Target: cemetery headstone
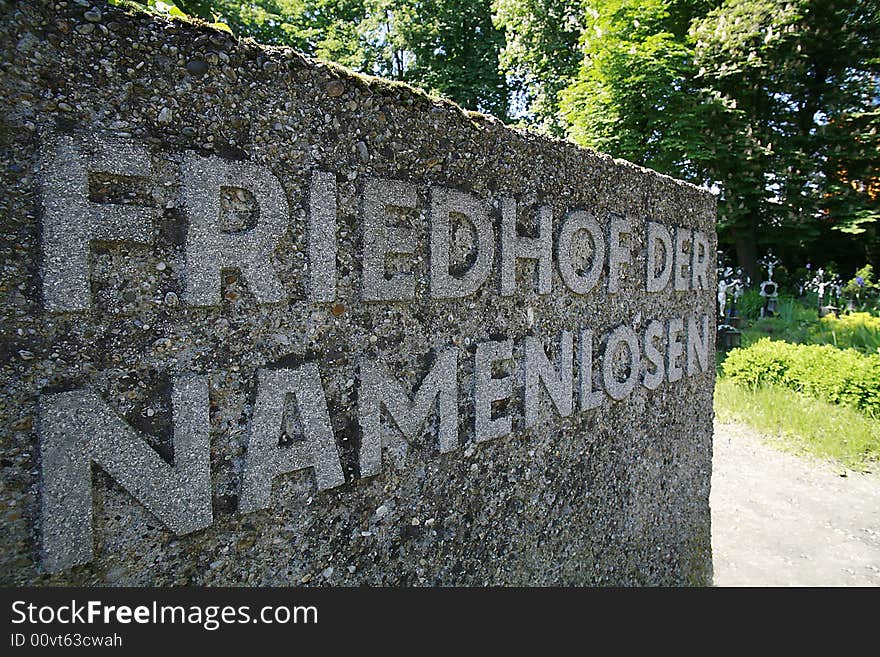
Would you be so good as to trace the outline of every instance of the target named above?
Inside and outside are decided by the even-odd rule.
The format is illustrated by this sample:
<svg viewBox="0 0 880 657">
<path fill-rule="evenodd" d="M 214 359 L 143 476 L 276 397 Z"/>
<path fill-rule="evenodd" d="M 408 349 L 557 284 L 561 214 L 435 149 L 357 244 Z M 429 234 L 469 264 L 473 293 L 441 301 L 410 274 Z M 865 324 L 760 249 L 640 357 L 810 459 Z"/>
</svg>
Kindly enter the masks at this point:
<svg viewBox="0 0 880 657">
<path fill-rule="evenodd" d="M 711 193 L 625 162 L 510 127 L 398 83 L 361 76 L 283 48 L 266 48 L 200 24 L 100 4 L 40 1 L 2 5 L 2 52 L 3 264 L 0 410 L 2 414 L 2 581 L 14 585 L 329 584 L 709 584 L 712 576 L 709 498 L 712 443 L 715 310 L 715 200 Z"/>
</svg>

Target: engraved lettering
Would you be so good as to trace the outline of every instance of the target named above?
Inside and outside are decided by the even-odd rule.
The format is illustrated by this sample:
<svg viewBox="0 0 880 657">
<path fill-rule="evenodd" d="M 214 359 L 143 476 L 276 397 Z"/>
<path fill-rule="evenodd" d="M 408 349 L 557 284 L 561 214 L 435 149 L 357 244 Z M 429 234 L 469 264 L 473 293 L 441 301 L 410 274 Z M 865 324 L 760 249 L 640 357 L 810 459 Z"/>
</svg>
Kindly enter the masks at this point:
<svg viewBox="0 0 880 657">
<path fill-rule="evenodd" d="M 439 352 L 431 369 L 425 376 L 413 397 L 409 396 L 397 380 L 389 375 L 383 366 L 366 358 L 361 365 L 361 380 L 358 409 L 362 433 L 360 456 L 361 477 L 374 476 L 380 472 L 383 442 L 383 433 L 381 429 L 381 409 L 385 408 L 405 438 L 414 439 L 436 403 L 439 415 L 438 443 L 440 452 L 445 453 L 458 448 L 457 377 L 458 351 L 455 347 Z"/>
<path fill-rule="evenodd" d="M 665 374 L 664 369 L 663 355 L 655 345 L 655 341 L 662 340 L 664 329 L 663 323 L 655 320 L 648 323 L 644 336 L 644 354 L 651 367 L 646 367 L 643 379 L 643 385 L 649 390 L 654 390 L 662 383 Z"/>
<path fill-rule="evenodd" d="M 431 297 L 437 299 L 461 298 L 476 292 L 489 276 L 494 257 L 494 231 L 487 204 L 473 195 L 441 187 L 431 187 L 430 276 Z M 449 271 L 450 262 L 449 243 L 449 222 L 451 213 L 456 213 L 465 217 L 473 226 L 477 235 L 477 254 L 475 262 L 468 270 L 459 276 L 453 276 Z"/>
<path fill-rule="evenodd" d="M 608 290 L 609 294 L 617 293 L 620 289 L 620 282 L 623 266 L 631 264 L 631 244 L 624 245 L 621 241 L 622 235 L 628 235 L 632 233 L 632 224 L 629 219 L 613 214 L 609 226 L 609 243 Z"/>
<path fill-rule="evenodd" d="M 395 272 L 388 276 L 386 270 L 386 259 L 390 254 L 412 256 L 417 246 L 413 228 L 401 225 L 388 225 L 390 209 L 417 211 L 418 199 L 415 186 L 408 182 L 380 179 L 369 179 L 365 186 L 363 200 L 364 241 L 363 248 L 363 298 L 368 301 L 412 300 L 415 293 L 415 279 L 412 272 Z"/>
<path fill-rule="evenodd" d="M 573 334 L 568 331 L 563 331 L 560 336 L 558 366 L 554 366 L 550 361 L 539 338 L 532 336 L 525 337 L 525 425 L 528 429 L 538 422 L 539 408 L 540 386 L 542 382 L 560 417 L 568 417 L 572 414 L 573 380 Z"/>
<path fill-rule="evenodd" d="M 249 433 L 247 455 L 238 511 L 246 513 L 270 507 L 272 481 L 279 475 L 309 468 L 314 468 L 318 491 L 328 489 L 344 484 L 344 477 L 328 412 L 324 390 L 317 365 L 308 362 L 294 370 L 276 370 L 260 369 L 257 373 L 257 397 Z M 293 405 L 289 397 L 294 397 L 303 441 L 292 441 L 294 419 L 289 414 Z M 289 439 L 288 444 L 279 444 L 283 430 Z"/>
<path fill-rule="evenodd" d="M 667 381 L 671 383 L 680 380 L 683 374 L 682 366 L 679 361 L 684 352 L 684 345 L 681 339 L 684 328 L 683 320 L 680 318 L 674 318 L 669 320 L 667 337 Z"/>
<path fill-rule="evenodd" d="M 584 211 L 573 211 L 566 216 L 561 227 L 557 247 L 557 259 L 561 277 L 568 288 L 576 294 L 586 295 L 594 288 L 602 272 L 605 255 L 605 241 L 601 229 L 592 214 Z M 587 271 L 579 272 L 572 261 L 572 248 L 575 236 L 583 233 L 587 233 L 592 244 L 592 253 L 591 262 Z"/>
<path fill-rule="evenodd" d="M 42 248 L 43 252 L 42 287 L 45 309 L 58 312 L 86 310 L 91 307 L 89 272 L 89 249 L 92 241 L 128 241 L 143 244 L 152 242 L 153 209 L 134 205 L 100 204 L 89 201 L 88 176 L 90 171 L 117 175 L 147 177 L 151 176 L 149 155 L 144 146 L 94 140 L 95 157 L 90 160 L 83 152 L 80 144 L 73 137 L 59 136 L 54 143 L 45 145 Z"/>
<path fill-rule="evenodd" d="M 503 198 L 502 203 L 501 253 L 501 296 L 509 296 L 514 293 L 516 286 L 516 260 L 521 259 L 536 261 L 537 279 L 537 288 L 540 295 L 550 294 L 552 283 L 552 258 L 553 254 L 552 209 L 544 205 L 538 209 L 538 236 L 534 238 L 518 236 L 517 231 L 517 204 L 513 199 Z"/>
<path fill-rule="evenodd" d="M 308 272 L 309 292 L 312 300 L 318 302 L 333 302 L 336 297 L 336 258 L 337 248 L 336 239 L 337 191 L 335 174 L 317 171 L 312 174 L 309 199 L 308 264 Z"/>
<path fill-rule="evenodd" d="M 188 154 L 182 166 L 182 196 L 189 222 L 186 244 L 186 281 L 184 298 L 191 306 L 216 306 L 220 305 L 221 269 L 238 268 L 257 300 L 263 304 L 284 300 L 284 290 L 272 264 L 273 252 L 289 226 L 289 214 L 287 198 L 279 180 L 265 167 L 252 163 L 227 161 L 215 156 L 204 158 Z M 245 230 L 223 231 L 220 222 L 222 189 L 229 187 L 247 190 L 252 193 L 258 205 L 256 226 Z"/>
<path fill-rule="evenodd" d="M 692 247 L 691 231 L 683 227 L 676 227 L 675 232 L 675 248 L 673 281 L 675 290 L 680 291 L 689 290 L 691 282 L 691 259 L 689 251 Z"/>
<path fill-rule="evenodd" d="M 603 380 L 605 389 L 609 396 L 618 401 L 622 400 L 631 394 L 637 382 L 640 368 L 640 352 L 639 341 L 633 330 L 625 325 L 620 325 L 608 336 L 603 362 Z M 621 346 L 625 346 L 628 353 L 626 364 L 622 369 L 626 372 L 625 378 L 620 381 L 615 370 L 621 370 L 621 360 L 617 356 Z"/>
<path fill-rule="evenodd" d="M 508 435 L 512 429 L 512 417 L 508 414 L 493 419 L 493 402 L 508 401 L 512 394 L 512 378 L 509 374 L 497 378 L 493 377 L 493 367 L 495 363 L 504 362 L 513 363 L 513 344 L 512 340 L 479 343 L 475 355 L 474 385 L 475 409 L 475 442 L 484 442 Z"/>
<path fill-rule="evenodd" d="M 665 289 L 671 277 L 673 266 L 673 259 L 672 238 L 668 228 L 661 224 L 653 222 L 647 222 L 647 283 L 646 288 L 648 292 L 659 292 Z"/>
<path fill-rule="evenodd" d="M 96 463 L 173 532 L 184 534 L 209 526 L 213 520 L 211 502 L 208 383 L 205 377 L 188 375 L 175 379 L 172 389 L 174 466 L 168 465 L 147 443 L 140 433 L 131 428 L 93 391 L 86 389 L 41 396 L 40 403 L 39 445 L 41 468 L 41 552 L 43 567 L 51 573 L 93 560 L 93 540 L 91 462 Z"/>
<path fill-rule="evenodd" d="M 708 367 L 709 351 L 709 316 L 704 314 L 701 321 L 702 336 L 700 336 L 700 327 L 698 326 L 696 317 L 689 317 L 688 321 L 687 336 L 687 372 L 688 376 L 692 376 L 700 372 L 706 372 Z"/>
<path fill-rule="evenodd" d="M 604 390 L 594 388 L 593 351 L 593 331 L 581 327 L 578 342 L 579 395 L 579 408 L 582 412 L 596 408 L 602 404 L 605 398 Z"/>
<path fill-rule="evenodd" d="M 701 289 L 710 289 L 708 272 L 710 261 L 709 255 L 710 244 L 708 236 L 704 233 L 700 231 L 694 231 L 692 245 L 692 288 L 696 290 Z"/>
</svg>

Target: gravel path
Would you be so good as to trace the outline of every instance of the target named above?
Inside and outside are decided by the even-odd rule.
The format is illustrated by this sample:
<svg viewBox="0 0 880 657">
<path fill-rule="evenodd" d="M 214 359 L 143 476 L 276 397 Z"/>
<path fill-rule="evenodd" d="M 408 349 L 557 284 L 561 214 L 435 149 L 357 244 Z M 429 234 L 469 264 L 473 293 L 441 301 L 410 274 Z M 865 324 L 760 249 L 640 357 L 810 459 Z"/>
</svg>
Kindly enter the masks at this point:
<svg viewBox="0 0 880 657">
<path fill-rule="evenodd" d="M 715 584 L 721 586 L 849 585 L 880 586 L 880 477 L 876 474 L 859 474 L 825 462 L 784 453 L 766 444 L 754 430 L 741 424 L 717 423 L 715 434 L 711 502 Z"/>
</svg>

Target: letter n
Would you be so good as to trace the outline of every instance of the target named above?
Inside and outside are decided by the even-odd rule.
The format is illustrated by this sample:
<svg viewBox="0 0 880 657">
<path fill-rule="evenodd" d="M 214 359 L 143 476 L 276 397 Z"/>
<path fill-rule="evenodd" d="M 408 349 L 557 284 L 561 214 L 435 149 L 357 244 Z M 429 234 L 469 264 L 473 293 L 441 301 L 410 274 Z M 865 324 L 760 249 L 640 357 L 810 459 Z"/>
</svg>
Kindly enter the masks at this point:
<svg viewBox="0 0 880 657">
<path fill-rule="evenodd" d="M 43 395 L 40 400 L 39 447 L 41 463 L 41 560 L 46 571 L 56 572 L 93 560 L 93 541 L 91 463 L 96 463 L 178 536 L 209 526 L 212 522 L 208 402 L 208 386 L 206 377 L 186 376 L 175 380 L 172 395 L 174 418 L 174 467 L 170 466 L 147 444 L 142 435 L 127 424 L 92 390 L 83 390 Z"/>
<path fill-rule="evenodd" d="M 688 375 L 693 376 L 701 372 L 706 372 L 709 364 L 709 347 L 710 343 L 709 322 L 709 316 L 704 314 L 701 321 L 702 327 L 701 332 L 696 317 L 688 317 L 687 334 L 686 342 L 687 344 L 687 357 L 686 366 Z"/>
<path fill-rule="evenodd" d="M 362 439 L 360 453 L 360 468 L 362 477 L 373 476 L 380 472 L 383 442 L 381 423 L 381 408 L 385 408 L 406 439 L 413 439 L 424 423 L 437 400 L 440 419 L 439 428 L 439 450 L 444 453 L 456 449 L 458 445 L 457 382 L 458 349 L 450 348 L 439 353 L 432 367 L 411 398 L 398 381 L 390 376 L 383 366 L 370 360 L 364 360 L 361 365 L 361 385 L 359 395 L 359 416 L 362 429 Z"/>
<path fill-rule="evenodd" d="M 530 428 L 537 424 L 539 417 L 539 383 L 543 382 L 544 386 L 560 416 L 567 417 L 571 415 L 573 410 L 573 333 L 563 330 L 560 337 L 559 358 L 559 367 L 555 367 L 548 359 L 541 340 L 534 336 L 525 336 L 525 427 Z"/>
</svg>

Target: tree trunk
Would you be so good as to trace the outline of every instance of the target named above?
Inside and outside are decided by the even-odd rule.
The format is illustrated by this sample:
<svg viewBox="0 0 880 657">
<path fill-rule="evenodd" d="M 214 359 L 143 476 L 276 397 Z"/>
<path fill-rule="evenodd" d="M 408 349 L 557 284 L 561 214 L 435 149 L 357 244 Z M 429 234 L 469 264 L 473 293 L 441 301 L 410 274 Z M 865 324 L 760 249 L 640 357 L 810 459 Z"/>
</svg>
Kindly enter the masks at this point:
<svg viewBox="0 0 880 657">
<path fill-rule="evenodd" d="M 751 280 L 751 286 L 757 286 L 761 281 L 761 273 L 758 266 L 757 257 L 757 247 L 754 229 L 750 227 L 736 231 L 734 236 L 736 253 L 738 265 Z"/>
</svg>

